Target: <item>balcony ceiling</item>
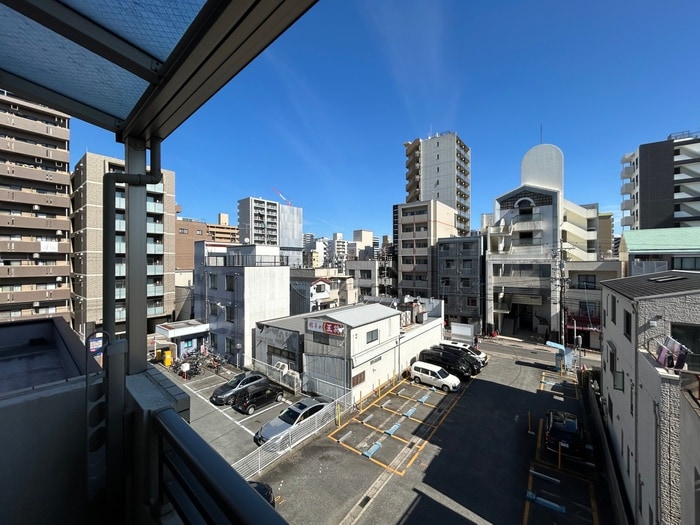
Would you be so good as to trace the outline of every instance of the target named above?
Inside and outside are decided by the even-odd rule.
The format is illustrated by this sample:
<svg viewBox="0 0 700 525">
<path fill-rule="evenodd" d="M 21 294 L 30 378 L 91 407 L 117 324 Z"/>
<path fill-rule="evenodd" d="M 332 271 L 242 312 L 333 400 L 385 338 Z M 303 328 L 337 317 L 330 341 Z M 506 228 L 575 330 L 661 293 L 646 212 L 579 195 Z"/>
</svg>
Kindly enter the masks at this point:
<svg viewBox="0 0 700 525">
<path fill-rule="evenodd" d="M 0 0 L 0 88 L 25 98 L 31 99 L 115 133 L 118 142 L 129 136 L 144 138 L 148 145 L 151 137 L 167 138 L 170 134 L 310 8 L 318 0 L 61 0 Z"/>
</svg>

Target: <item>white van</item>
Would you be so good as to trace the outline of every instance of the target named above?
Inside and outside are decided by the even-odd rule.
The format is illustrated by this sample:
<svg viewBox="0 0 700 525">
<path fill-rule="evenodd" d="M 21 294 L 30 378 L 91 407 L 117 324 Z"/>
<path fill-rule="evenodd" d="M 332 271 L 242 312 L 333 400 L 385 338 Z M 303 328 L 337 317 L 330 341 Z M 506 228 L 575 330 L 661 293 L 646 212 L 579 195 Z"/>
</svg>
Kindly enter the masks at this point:
<svg viewBox="0 0 700 525">
<path fill-rule="evenodd" d="M 439 366 L 421 361 L 415 361 L 410 368 L 410 375 L 412 380 L 418 384 L 422 383 L 439 388 L 447 392 L 459 390 L 460 384 L 460 380 L 455 376 L 450 374 Z"/>
</svg>

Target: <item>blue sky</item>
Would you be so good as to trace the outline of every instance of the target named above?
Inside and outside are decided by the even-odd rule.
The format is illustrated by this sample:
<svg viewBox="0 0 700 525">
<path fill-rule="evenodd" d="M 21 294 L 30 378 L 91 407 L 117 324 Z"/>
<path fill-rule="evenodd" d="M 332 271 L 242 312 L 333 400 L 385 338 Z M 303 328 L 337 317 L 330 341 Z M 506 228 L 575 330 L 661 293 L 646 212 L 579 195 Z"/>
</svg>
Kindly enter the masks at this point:
<svg viewBox="0 0 700 525">
<path fill-rule="evenodd" d="M 482 213 L 492 213 L 494 198 L 520 185 L 520 162 L 527 150 L 541 142 L 557 145 L 564 153 L 565 198 L 579 204 L 599 203 L 601 211 L 613 211 L 619 218 L 621 156 L 643 143 L 664 140 L 672 132 L 700 130 L 698 111 L 697 21 L 700 16 L 698 0 L 565 2 L 550 0 L 471 2 L 456 0 L 322 0 L 163 143 L 163 167 L 176 171 L 176 199 L 185 216 L 216 223 L 218 212 L 229 213 L 232 224 L 237 220 L 237 200 L 251 196 L 284 202 L 275 189 L 303 210 L 305 232 L 327 237 L 338 231 L 351 239 L 353 229 L 372 230 L 376 236 L 391 235 L 392 205 L 405 202 L 405 142 L 443 131 L 455 131 L 472 150 L 472 227 L 478 229 Z M 74 119 L 71 134 L 72 166 L 87 151 L 123 158 L 123 146 L 110 134 Z"/>
</svg>

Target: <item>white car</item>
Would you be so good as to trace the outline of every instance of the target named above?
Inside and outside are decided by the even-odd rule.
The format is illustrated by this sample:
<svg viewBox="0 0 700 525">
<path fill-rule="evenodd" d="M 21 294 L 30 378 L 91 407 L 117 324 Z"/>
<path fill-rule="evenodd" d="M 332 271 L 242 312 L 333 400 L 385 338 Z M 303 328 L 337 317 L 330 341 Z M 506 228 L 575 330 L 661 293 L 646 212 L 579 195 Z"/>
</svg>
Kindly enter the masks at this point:
<svg viewBox="0 0 700 525">
<path fill-rule="evenodd" d="M 463 351 L 467 352 L 477 358 L 481 364 L 482 367 L 487 365 L 488 361 L 488 356 L 483 352 L 479 350 L 473 346 L 469 344 L 450 340 L 442 340 L 439 344 L 444 347 L 447 346 L 447 347 L 456 348 Z"/>
</svg>

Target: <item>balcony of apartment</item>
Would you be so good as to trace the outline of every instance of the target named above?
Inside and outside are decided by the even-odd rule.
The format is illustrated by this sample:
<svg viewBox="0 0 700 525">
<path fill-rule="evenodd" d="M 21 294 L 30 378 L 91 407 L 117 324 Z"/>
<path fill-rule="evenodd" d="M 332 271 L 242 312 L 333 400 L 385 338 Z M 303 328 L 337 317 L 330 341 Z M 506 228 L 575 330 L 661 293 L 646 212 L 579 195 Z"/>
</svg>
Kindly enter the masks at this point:
<svg viewBox="0 0 700 525">
<path fill-rule="evenodd" d="M 163 194 L 165 191 L 163 182 L 156 184 L 147 184 L 146 186 L 147 192 L 149 192 L 157 194 Z"/>
<path fill-rule="evenodd" d="M 7 139 L 3 142 L 9 151 L 37 159 L 42 162 L 46 162 L 50 161 L 67 163 L 71 160 L 69 151 L 42 144 L 32 143 L 14 139 Z"/>
<path fill-rule="evenodd" d="M 147 230 L 147 233 L 152 234 L 163 234 L 164 232 L 164 226 L 162 222 L 149 221 L 146 226 Z"/>
<path fill-rule="evenodd" d="M 622 227 L 630 227 L 634 226 L 635 222 L 634 217 L 630 215 L 622 217 L 620 223 Z"/>
<path fill-rule="evenodd" d="M 620 175 L 621 179 L 629 179 L 633 178 L 635 174 L 635 170 L 633 166 L 624 166 L 621 170 Z"/>
<path fill-rule="evenodd" d="M 523 238 L 512 238 L 510 244 L 510 249 L 508 249 L 507 242 L 501 253 L 509 253 L 513 255 L 528 256 L 540 255 L 550 251 L 548 248 L 542 245 L 541 239 Z"/>
<path fill-rule="evenodd" d="M 162 285 L 152 284 L 148 284 L 147 287 L 147 297 L 162 297 L 164 294 L 164 286 Z"/>
<path fill-rule="evenodd" d="M 501 275 L 494 275 L 492 281 L 494 286 L 501 286 L 523 288 L 538 288 L 536 289 L 550 288 L 551 284 L 551 280 L 549 276 L 542 276 L 538 271 L 525 271 L 513 270 Z"/>
<path fill-rule="evenodd" d="M 406 192 L 410 193 L 411 192 L 418 189 L 420 180 L 420 176 L 416 175 L 415 177 L 407 177 L 408 181 L 405 187 Z"/>
<path fill-rule="evenodd" d="M 54 301 L 65 301 L 70 299 L 70 290 L 68 286 L 54 289 L 41 289 L 1 292 L 0 293 L 0 305 L 8 305 L 24 303 L 27 304 L 36 304 L 37 307 L 44 303 Z"/>
<path fill-rule="evenodd" d="M 70 206 L 70 199 L 68 195 L 64 193 L 51 193 L 39 192 L 34 189 L 19 190 L 5 189 L 0 189 L 0 200 L 20 204 L 31 206 L 35 212 L 44 211 L 55 211 L 55 208 L 66 209 Z"/>
<path fill-rule="evenodd" d="M 34 120 L 14 114 L 4 125 L 15 128 L 22 131 L 22 133 L 28 131 L 39 135 L 43 135 L 55 139 L 68 141 L 70 136 L 70 129 L 67 127 L 62 127 L 43 122 L 39 120 Z"/>
<path fill-rule="evenodd" d="M 148 265 L 147 266 L 147 275 L 151 276 L 154 275 L 163 275 L 164 273 L 164 265 L 160 264 L 150 264 Z M 125 270 L 126 265 L 123 265 Z"/>
<path fill-rule="evenodd" d="M 399 271 L 403 273 L 409 273 L 416 272 L 427 273 L 429 268 L 427 263 L 425 264 L 399 264 Z"/>
<path fill-rule="evenodd" d="M 511 227 L 513 232 L 536 232 L 543 231 L 545 226 L 541 213 L 534 213 L 530 214 L 522 214 L 514 216 L 511 222 Z"/>
<path fill-rule="evenodd" d="M 70 227 L 70 219 L 67 217 L 57 217 L 53 218 L 25 216 L 21 215 L 0 215 L 0 227 L 4 227 L 21 228 L 37 230 L 53 230 L 54 232 L 60 230 L 63 232 L 69 231 Z"/>
<path fill-rule="evenodd" d="M 164 245 L 159 242 L 147 242 L 146 249 L 146 253 L 149 255 L 159 255 L 164 253 Z"/>
<path fill-rule="evenodd" d="M 147 202 L 147 212 L 150 213 L 157 213 L 161 214 L 164 213 L 164 206 L 162 202 L 158 202 L 152 201 L 154 202 Z"/>
<path fill-rule="evenodd" d="M 36 253 L 40 254 L 66 254 L 70 252 L 70 242 L 58 239 L 54 241 L 20 241 L 16 240 L 4 241 L 0 241 L 0 252 L 3 252 L 4 259 L 13 259 L 7 254 L 32 254 Z M 64 230 L 60 230 L 62 235 Z M 55 234 L 57 232 L 51 232 Z"/>
<path fill-rule="evenodd" d="M 624 211 L 630 211 L 634 209 L 635 205 L 635 201 L 632 199 L 624 199 L 621 204 L 621 210 Z"/>
<path fill-rule="evenodd" d="M 623 184 L 620 191 L 621 195 L 631 195 L 634 193 L 635 187 L 635 183 L 632 181 Z"/>
<path fill-rule="evenodd" d="M 67 169 L 68 164 L 59 161 L 55 167 L 60 171 L 54 171 L 32 167 L 22 166 L 8 162 L 0 163 L 0 175 L 5 175 L 35 182 L 56 184 L 58 190 L 64 191 L 66 187 L 70 185 L 70 173 L 61 170 Z"/>
<path fill-rule="evenodd" d="M 623 155 L 620 161 L 622 165 L 623 164 L 627 164 L 633 162 L 635 158 L 635 154 L 634 152 L 630 152 Z"/>
<path fill-rule="evenodd" d="M 115 299 L 118 300 L 125 300 L 126 298 L 126 284 L 125 282 L 123 283 L 117 283 L 117 285 L 115 289 Z"/>
<path fill-rule="evenodd" d="M 488 227 L 488 234 L 491 236 L 511 236 L 513 231 L 512 224 L 504 222 L 506 220 L 500 219 L 497 224 Z"/>
<path fill-rule="evenodd" d="M 30 261 L 19 261 L 25 264 L 13 265 L 6 265 L 0 266 L 0 279 L 9 278 L 21 279 L 24 278 L 44 278 L 48 277 L 55 278 L 61 278 L 61 282 L 65 282 L 70 274 L 70 267 L 68 264 L 58 265 L 37 265 Z"/>
</svg>

